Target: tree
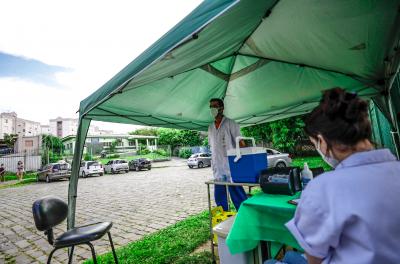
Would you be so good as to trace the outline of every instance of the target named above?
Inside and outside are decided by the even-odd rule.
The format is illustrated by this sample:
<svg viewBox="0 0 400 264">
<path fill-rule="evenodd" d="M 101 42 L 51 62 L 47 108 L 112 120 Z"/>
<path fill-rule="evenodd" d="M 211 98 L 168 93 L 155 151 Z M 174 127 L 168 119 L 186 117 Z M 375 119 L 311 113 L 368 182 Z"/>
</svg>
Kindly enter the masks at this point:
<svg viewBox="0 0 400 264">
<path fill-rule="evenodd" d="M 200 132 L 196 131 L 186 130 L 182 130 L 166 128 L 159 128 L 158 130 L 159 142 L 160 145 L 170 145 L 172 149 L 173 149 L 178 146 L 197 146 L 201 145 L 202 141 L 201 142 Z"/>
<path fill-rule="evenodd" d="M 249 127 L 242 128 L 242 135 L 249 137 L 254 137 L 257 141 L 261 141 L 265 142 L 270 143 L 276 148 L 282 151 L 293 153 L 296 145 L 299 140 L 306 138 L 304 131 L 304 123 L 301 118 L 297 117 L 293 117 L 285 119 L 262 124 Z"/>
<path fill-rule="evenodd" d="M 128 133 L 131 135 L 136 135 L 153 136 L 157 136 L 158 134 L 158 129 L 154 128 L 140 128 L 142 129 L 137 129 L 131 132 Z"/>
<path fill-rule="evenodd" d="M 159 145 L 170 145 L 173 150 L 176 146 L 182 145 L 179 138 L 178 131 L 177 129 L 163 128 L 159 128 L 158 131 L 159 141 Z"/>
<path fill-rule="evenodd" d="M 5 133 L 4 136 L 4 141 L 8 148 L 14 148 L 14 145 L 18 138 L 18 135 L 16 134 L 9 134 Z"/>
<path fill-rule="evenodd" d="M 179 140 L 183 146 L 198 146 L 202 144 L 202 141 L 200 136 L 200 132 L 196 131 L 188 130 L 178 130 Z"/>
<path fill-rule="evenodd" d="M 290 118 L 273 122 L 270 125 L 272 132 L 272 142 L 275 147 L 283 151 L 288 151 L 286 152 L 294 153 L 296 144 L 303 138 L 305 138 L 304 127 L 304 123 L 301 118 Z"/>
<path fill-rule="evenodd" d="M 205 137 L 204 138 L 202 144 L 202 146 L 208 146 L 209 145 L 208 136 L 207 136 Z"/>
<path fill-rule="evenodd" d="M 51 135 L 47 135 L 45 133 L 42 137 L 42 147 L 60 155 L 62 155 L 64 150 L 64 145 L 61 140 L 60 138 Z"/>
<path fill-rule="evenodd" d="M 45 133 L 42 137 L 42 148 L 46 150 L 45 151 L 42 156 L 42 162 L 43 164 L 51 162 L 56 162 L 62 159 L 64 157 L 62 157 L 64 150 L 64 146 L 60 138 L 50 135 L 46 135 Z"/>
<path fill-rule="evenodd" d="M 263 123 L 265 124 L 261 124 L 243 128 L 241 130 L 242 134 L 247 137 L 251 137 L 255 138 L 256 141 L 271 142 L 272 142 L 272 130 L 270 126 L 270 123 Z"/>
<path fill-rule="evenodd" d="M 122 140 L 118 138 L 119 139 L 114 140 L 111 144 L 109 149 L 110 153 L 114 153 L 116 149 L 116 147 L 120 142 L 121 144 Z"/>
</svg>

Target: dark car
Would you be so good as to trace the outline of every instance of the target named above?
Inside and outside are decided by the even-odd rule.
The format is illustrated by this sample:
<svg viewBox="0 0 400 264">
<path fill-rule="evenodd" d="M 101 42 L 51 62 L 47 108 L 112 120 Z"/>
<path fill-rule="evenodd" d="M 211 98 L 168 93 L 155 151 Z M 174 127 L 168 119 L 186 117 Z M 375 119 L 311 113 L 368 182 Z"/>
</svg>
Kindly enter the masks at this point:
<svg viewBox="0 0 400 264">
<path fill-rule="evenodd" d="M 144 169 L 152 170 L 151 169 L 151 161 L 145 158 L 139 158 L 141 159 L 137 159 L 129 161 L 129 170 L 134 170 L 138 171 Z"/>
<path fill-rule="evenodd" d="M 54 180 L 62 179 L 64 178 L 69 179 L 71 174 L 70 167 L 68 163 L 52 163 L 45 165 L 42 169 L 38 171 L 38 180 L 45 181 L 49 183 Z"/>
</svg>

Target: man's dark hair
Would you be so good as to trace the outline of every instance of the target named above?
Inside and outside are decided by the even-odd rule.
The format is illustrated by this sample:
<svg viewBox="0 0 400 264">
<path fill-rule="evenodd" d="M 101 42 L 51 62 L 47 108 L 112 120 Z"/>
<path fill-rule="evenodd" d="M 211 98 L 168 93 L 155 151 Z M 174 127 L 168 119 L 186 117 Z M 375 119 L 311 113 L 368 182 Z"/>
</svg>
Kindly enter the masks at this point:
<svg viewBox="0 0 400 264">
<path fill-rule="evenodd" d="M 224 103 L 222 99 L 218 98 L 213 98 L 209 100 L 210 104 L 212 102 L 218 102 L 219 106 L 220 107 L 224 107 Z"/>
<path fill-rule="evenodd" d="M 305 132 L 311 137 L 316 138 L 318 134 L 322 135 L 328 143 L 328 145 L 335 143 L 343 144 L 349 146 L 355 145 L 358 141 L 367 139 L 371 141 L 371 125 L 368 116 L 368 103 L 360 98 L 354 93 L 350 93 L 340 88 L 334 88 L 324 92 L 320 103 L 308 116 L 305 121 Z"/>
</svg>

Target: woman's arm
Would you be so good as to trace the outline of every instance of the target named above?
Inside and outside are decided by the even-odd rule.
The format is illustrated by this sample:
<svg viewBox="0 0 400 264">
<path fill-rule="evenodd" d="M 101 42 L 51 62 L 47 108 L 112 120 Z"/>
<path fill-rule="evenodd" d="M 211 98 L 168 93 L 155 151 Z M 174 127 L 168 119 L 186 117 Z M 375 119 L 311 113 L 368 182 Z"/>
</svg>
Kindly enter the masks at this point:
<svg viewBox="0 0 400 264">
<path fill-rule="evenodd" d="M 307 260 L 308 264 L 320 264 L 322 263 L 322 259 L 312 256 L 306 253 Z"/>
</svg>

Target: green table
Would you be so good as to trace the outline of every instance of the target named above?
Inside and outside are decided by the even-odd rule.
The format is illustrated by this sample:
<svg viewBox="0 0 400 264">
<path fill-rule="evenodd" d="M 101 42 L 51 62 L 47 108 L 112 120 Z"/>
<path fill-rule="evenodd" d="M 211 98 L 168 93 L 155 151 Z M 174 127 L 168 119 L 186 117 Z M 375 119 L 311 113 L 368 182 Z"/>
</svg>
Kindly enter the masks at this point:
<svg viewBox="0 0 400 264">
<path fill-rule="evenodd" d="M 293 196 L 281 195 L 275 195 L 260 193 L 248 199 L 241 205 L 231 230 L 227 238 L 226 242 L 232 254 L 240 253 L 255 249 L 260 241 L 267 241 L 272 242 L 272 248 L 276 249 L 278 245 L 284 244 L 303 251 L 295 239 L 284 225 L 292 218 L 296 209 L 296 206 L 288 203 L 289 200 L 300 198 L 300 192 Z"/>
</svg>

